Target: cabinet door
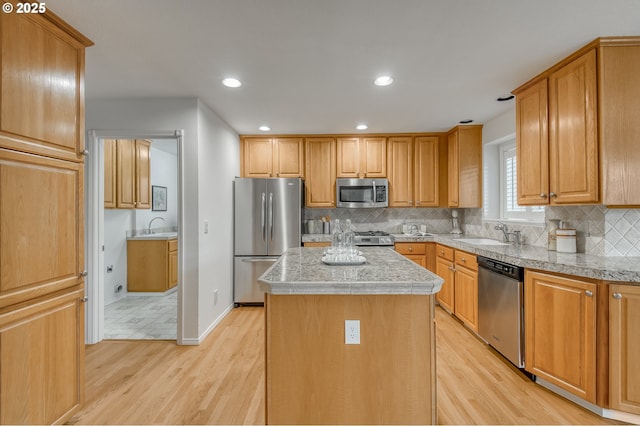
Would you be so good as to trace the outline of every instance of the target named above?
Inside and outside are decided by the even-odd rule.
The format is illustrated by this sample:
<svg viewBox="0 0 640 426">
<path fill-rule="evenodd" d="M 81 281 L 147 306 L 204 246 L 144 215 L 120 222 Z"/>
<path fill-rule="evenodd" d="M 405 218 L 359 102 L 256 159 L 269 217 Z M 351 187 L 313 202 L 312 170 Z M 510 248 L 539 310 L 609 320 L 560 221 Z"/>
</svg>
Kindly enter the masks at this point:
<svg viewBox="0 0 640 426">
<path fill-rule="evenodd" d="M 151 209 L 151 190 L 150 167 L 150 141 L 142 140 L 135 140 L 135 156 L 136 172 L 135 176 L 136 196 L 136 209 Z"/>
<path fill-rule="evenodd" d="M 393 137 L 388 139 L 388 155 L 387 153 L 388 165 L 389 201 L 389 207 L 413 207 L 414 203 L 413 174 L 413 142 L 411 137 Z"/>
<path fill-rule="evenodd" d="M 439 152 L 438 148 L 439 140 L 439 136 L 431 136 L 427 137 L 416 137 L 414 141 L 414 148 L 415 166 L 414 171 L 415 207 L 437 207 L 439 204 Z"/>
<path fill-rule="evenodd" d="M 525 366 L 526 370 L 586 400 L 595 404 L 596 394 L 596 284 L 549 274 L 526 271 L 525 276 Z"/>
<path fill-rule="evenodd" d="M 243 177 L 271 177 L 273 170 L 273 161 L 272 140 L 269 138 L 245 138 L 243 141 L 243 156 L 242 161 Z"/>
<path fill-rule="evenodd" d="M 63 422 L 80 407 L 83 396 L 84 337 L 84 290 L 80 289 L 15 310 L 5 311 L 0 315 L 0 411 L 0 424 L 49 424 Z"/>
<path fill-rule="evenodd" d="M 596 64 L 596 52 L 594 48 L 549 76 L 549 134 L 550 195 L 552 204 L 575 203 L 594 203 L 599 201 L 598 122 Z"/>
<path fill-rule="evenodd" d="M 459 145 L 458 132 L 456 131 L 448 134 L 448 207 L 459 207 L 459 158 L 458 160 Z"/>
<path fill-rule="evenodd" d="M 337 157 L 337 166 L 336 173 L 337 177 L 353 178 L 357 178 L 361 177 L 361 160 L 359 146 L 360 148 L 360 142 L 359 138 L 338 138 L 336 143 Z"/>
<path fill-rule="evenodd" d="M 112 139 L 105 139 L 104 142 L 104 208 L 117 208 L 116 189 L 116 177 L 117 173 L 116 168 L 116 140 Z"/>
<path fill-rule="evenodd" d="M 455 315 L 459 318 L 473 330 L 477 332 L 478 322 L 478 272 L 467 268 L 456 265 L 455 279 L 454 300 L 455 301 L 454 308 Z"/>
<path fill-rule="evenodd" d="M 308 138 L 305 142 L 305 161 L 306 179 L 305 183 L 306 207 L 335 207 L 336 153 L 336 141 L 332 138 Z"/>
<path fill-rule="evenodd" d="M 640 351 L 640 296 L 640 286 L 610 285 L 609 322 L 610 331 L 609 342 L 610 377 L 610 408 L 632 413 L 640 414 L 640 363 L 638 363 L 638 355 Z"/>
<path fill-rule="evenodd" d="M 281 138 L 273 140 L 273 174 L 277 177 L 289 178 L 294 177 L 304 177 L 304 140 L 301 138 Z"/>
<path fill-rule="evenodd" d="M 382 137 L 376 138 L 362 138 L 360 145 L 360 154 L 363 164 L 361 167 L 365 177 L 369 178 L 386 177 L 387 175 L 387 159 L 386 138 Z"/>
<path fill-rule="evenodd" d="M 168 289 L 172 288 L 176 286 L 178 281 L 178 251 L 170 251 L 169 254 L 169 273 L 168 278 L 169 276 Z"/>
<path fill-rule="evenodd" d="M 73 286 L 81 282 L 80 274 L 84 266 L 83 215 L 83 183 L 84 173 L 82 163 L 64 161 L 1 149 L 0 151 L 0 308 Z"/>
<path fill-rule="evenodd" d="M 518 205 L 543 205 L 549 203 L 549 176 L 548 153 L 549 139 L 548 130 L 547 92 L 548 88 L 547 79 L 545 78 L 517 95 L 516 106 L 516 144 L 517 166 Z"/>
<path fill-rule="evenodd" d="M 124 209 L 134 209 L 136 206 L 136 186 L 135 182 L 136 172 L 136 163 L 135 159 L 136 153 L 135 140 L 119 139 L 116 143 L 117 169 L 116 184 L 117 188 L 116 192 L 117 202 L 117 207 Z"/>
<path fill-rule="evenodd" d="M 9 137 L 0 138 L 0 146 L 73 161 L 81 161 L 84 148 L 84 112 L 83 101 L 84 45 L 69 34 L 57 28 L 48 20 L 41 16 L 13 14 L 0 15 L 2 66 L 0 80 L 0 131 Z"/>
<path fill-rule="evenodd" d="M 446 309 L 450 312 L 454 312 L 454 300 L 455 302 L 454 286 L 455 274 L 452 262 L 437 256 L 436 261 L 436 274 L 445 280 L 441 289 L 437 294 L 437 299 L 442 307 Z"/>
</svg>

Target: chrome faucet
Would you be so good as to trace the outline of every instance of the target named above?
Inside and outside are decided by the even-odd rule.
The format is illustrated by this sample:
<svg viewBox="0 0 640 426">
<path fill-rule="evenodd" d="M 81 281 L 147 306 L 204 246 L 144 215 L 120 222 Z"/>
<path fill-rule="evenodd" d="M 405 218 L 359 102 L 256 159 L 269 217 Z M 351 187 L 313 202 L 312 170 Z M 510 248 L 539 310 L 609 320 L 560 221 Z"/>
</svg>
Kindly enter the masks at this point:
<svg viewBox="0 0 640 426">
<path fill-rule="evenodd" d="M 505 242 L 509 242 L 509 234 L 507 225 L 501 222 L 499 222 L 499 224 L 495 226 L 494 230 L 499 230 L 503 232 L 503 241 Z"/>
<path fill-rule="evenodd" d="M 514 236 L 513 242 L 517 245 L 521 245 L 522 242 L 521 237 L 521 231 L 517 230 L 512 232 L 508 232 L 508 228 L 506 224 L 499 222 L 499 224 L 495 226 L 495 228 L 493 229 L 499 230 L 503 232 L 503 241 L 507 243 L 511 242 L 510 238 L 510 234 Z"/>
<path fill-rule="evenodd" d="M 160 217 L 155 217 L 151 219 L 146 230 L 148 234 L 153 234 L 153 232 L 151 228 L 152 223 L 157 219 L 164 221 L 164 218 Z"/>
</svg>

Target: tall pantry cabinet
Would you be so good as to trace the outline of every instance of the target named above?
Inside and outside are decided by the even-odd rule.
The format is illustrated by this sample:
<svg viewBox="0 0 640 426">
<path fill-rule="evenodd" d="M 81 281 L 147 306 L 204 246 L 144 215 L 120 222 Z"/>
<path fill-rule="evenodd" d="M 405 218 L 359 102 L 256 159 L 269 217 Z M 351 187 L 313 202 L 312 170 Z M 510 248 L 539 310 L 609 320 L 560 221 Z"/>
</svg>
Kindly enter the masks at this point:
<svg viewBox="0 0 640 426">
<path fill-rule="evenodd" d="M 0 318 L 0 424 L 39 424 L 64 422 L 80 407 L 83 395 L 84 311 L 83 201 L 84 149 L 84 49 L 93 43 L 49 11 L 43 14 L 3 13 L 0 17 Z"/>
</svg>

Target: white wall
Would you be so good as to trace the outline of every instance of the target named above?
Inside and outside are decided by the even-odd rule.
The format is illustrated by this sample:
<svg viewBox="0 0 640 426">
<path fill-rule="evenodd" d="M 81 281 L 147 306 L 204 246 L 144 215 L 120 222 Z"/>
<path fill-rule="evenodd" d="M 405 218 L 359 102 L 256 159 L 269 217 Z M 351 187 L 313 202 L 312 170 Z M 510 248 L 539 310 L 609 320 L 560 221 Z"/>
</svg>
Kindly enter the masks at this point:
<svg viewBox="0 0 640 426">
<path fill-rule="evenodd" d="M 196 98 L 142 99 L 86 100 L 86 129 L 129 131 L 133 132 L 184 129 L 182 152 L 182 178 L 181 187 L 183 202 L 181 224 L 181 270 L 182 302 L 181 310 L 183 314 L 182 328 L 178 333 L 182 338 L 182 343 L 192 344 L 197 343 L 218 319 L 216 313 L 225 311 L 230 306 L 219 306 L 229 301 L 221 298 L 217 306 L 213 307 L 212 277 L 202 273 L 203 269 L 211 272 L 210 262 L 217 264 L 215 274 L 220 293 L 231 293 L 232 286 L 231 275 L 232 246 L 226 237 L 218 238 L 214 232 L 201 240 L 201 217 L 210 217 L 214 229 L 231 229 L 232 225 L 230 213 L 232 204 L 230 193 L 231 181 L 239 171 L 239 139 L 237 134 L 211 111 L 207 109 Z M 227 258 L 228 262 L 220 261 L 199 255 L 201 251 Z M 229 210 L 228 214 L 215 214 L 209 205 Z M 199 129 L 203 130 L 203 140 L 199 141 Z M 203 178 L 216 177 L 215 181 L 199 179 Z M 217 154 L 228 151 L 225 157 Z M 200 203 L 206 207 L 200 212 Z M 209 171 L 199 171 L 206 167 Z M 200 313 L 201 308 L 208 311 Z"/>
<path fill-rule="evenodd" d="M 229 129 L 204 103 L 198 102 L 199 157 L 198 178 L 200 184 L 198 190 L 200 221 L 200 243 L 199 247 L 200 267 L 200 282 L 199 313 L 200 335 L 205 335 L 210 331 L 204 325 L 213 324 L 233 302 L 233 225 L 232 181 L 234 177 L 239 175 L 239 144 L 237 134 Z M 204 234 L 204 221 L 208 221 L 210 233 Z M 217 301 L 215 304 L 214 290 L 218 290 Z"/>
<path fill-rule="evenodd" d="M 105 250 L 104 255 L 105 275 L 104 296 L 105 306 L 126 295 L 127 279 L 126 242 L 126 232 L 133 227 L 133 210 L 109 209 L 104 209 L 104 221 L 105 235 L 104 244 Z M 116 294 L 114 290 L 117 284 L 123 285 L 123 291 Z M 113 270 L 110 274 L 106 272 L 106 268 L 113 265 Z"/>
<path fill-rule="evenodd" d="M 157 228 L 178 227 L 178 162 L 177 154 L 170 152 L 171 146 L 178 143 L 173 140 L 153 140 L 151 146 L 151 186 L 162 186 L 167 188 L 167 211 L 154 211 L 150 209 L 140 210 L 135 210 L 135 230 L 141 230 L 147 228 L 151 219 L 158 217 L 162 217 L 164 221 L 158 220 L 154 221 L 152 227 Z"/>
</svg>

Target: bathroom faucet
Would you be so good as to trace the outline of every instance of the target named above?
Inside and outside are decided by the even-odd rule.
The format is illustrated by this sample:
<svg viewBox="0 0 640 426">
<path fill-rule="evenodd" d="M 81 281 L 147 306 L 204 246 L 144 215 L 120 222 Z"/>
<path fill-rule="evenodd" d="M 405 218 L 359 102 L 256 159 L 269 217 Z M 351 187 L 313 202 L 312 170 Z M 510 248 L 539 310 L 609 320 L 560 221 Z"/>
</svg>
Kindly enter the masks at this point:
<svg viewBox="0 0 640 426">
<path fill-rule="evenodd" d="M 153 232 L 151 228 L 152 223 L 157 219 L 164 221 L 164 218 L 160 217 L 155 217 L 151 219 L 146 230 L 148 234 L 152 234 Z"/>
</svg>

